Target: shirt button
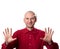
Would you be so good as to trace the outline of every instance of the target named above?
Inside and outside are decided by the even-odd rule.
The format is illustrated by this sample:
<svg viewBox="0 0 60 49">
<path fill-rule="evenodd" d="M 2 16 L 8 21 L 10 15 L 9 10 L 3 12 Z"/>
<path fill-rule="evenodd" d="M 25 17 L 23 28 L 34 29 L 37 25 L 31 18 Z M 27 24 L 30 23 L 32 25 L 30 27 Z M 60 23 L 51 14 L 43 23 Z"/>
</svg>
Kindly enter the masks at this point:
<svg viewBox="0 0 60 49">
<path fill-rule="evenodd" d="M 29 43 L 29 46 L 31 46 L 31 43 Z"/>
<path fill-rule="evenodd" d="M 31 39 L 31 37 L 28 38 Z"/>
<path fill-rule="evenodd" d="M 31 37 L 28 38 L 31 39 Z"/>
<path fill-rule="evenodd" d="M 29 39 L 31 39 L 31 35 L 29 35 Z"/>
<path fill-rule="evenodd" d="M 28 35 L 31 37 L 33 35 Z"/>
</svg>

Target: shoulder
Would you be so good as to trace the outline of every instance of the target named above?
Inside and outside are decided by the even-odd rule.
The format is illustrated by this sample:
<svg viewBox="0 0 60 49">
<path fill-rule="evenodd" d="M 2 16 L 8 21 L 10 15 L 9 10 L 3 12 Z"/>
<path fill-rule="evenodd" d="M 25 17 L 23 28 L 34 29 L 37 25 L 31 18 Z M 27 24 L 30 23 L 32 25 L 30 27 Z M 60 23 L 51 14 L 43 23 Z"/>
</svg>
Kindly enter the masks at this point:
<svg viewBox="0 0 60 49">
<path fill-rule="evenodd" d="M 13 35 L 13 36 L 17 36 L 21 34 L 25 29 L 24 27 L 24 29 L 20 29 L 14 32 Z"/>
<path fill-rule="evenodd" d="M 40 29 L 35 28 L 35 29 L 37 32 L 37 34 L 38 32 L 40 36 L 43 37 L 45 36 L 45 31 L 44 31 Z"/>
<path fill-rule="evenodd" d="M 35 28 L 36 31 L 40 33 L 45 33 L 43 30 Z"/>
</svg>

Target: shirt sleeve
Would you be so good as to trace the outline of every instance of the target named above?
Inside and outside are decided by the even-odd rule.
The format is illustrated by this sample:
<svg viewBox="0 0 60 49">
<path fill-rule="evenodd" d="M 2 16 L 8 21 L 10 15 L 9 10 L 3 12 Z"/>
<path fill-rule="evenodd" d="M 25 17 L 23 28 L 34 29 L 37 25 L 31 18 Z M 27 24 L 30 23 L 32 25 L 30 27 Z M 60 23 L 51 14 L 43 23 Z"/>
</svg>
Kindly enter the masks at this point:
<svg viewBox="0 0 60 49">
<path fill-rule="evenodd" d="M 3 43 L 1 49 L 6 49 L 7 46 L 6 43 Z"/>
<path fill-rule="evenodd" d="M 44 42 L 44 44 L 47 48 L 48 49 L 59 49 L 59 47 L 57 43 L 52 41 L 51 44 L 49 44 L 46 42 Z"/>
<path fill-rule="evenodd" d="M 17 48 L 18 44 L 17 41 L 19 40 L 16 40 L 12 42 L 7 45 L 6 44 L 5 42 L 3 43 L 1 49 L 10 49 Z M 17 32 L 15 32 L 12 37 L 15 38 L 17 38 Z"/>
<path fill-rule="evenodd" d="M 44 44 L 47 48 L 48 49 L 59 49 L 59 47 L 57 43 L 52 41 L 51 40 L 51 44 L 47 43 L 48 42 L 43 41 L 43 46 Z M 42 33 L 44 33 L 42 35 L 44 39 L 45 34 L 44 30 Z"/>
<path fill-rule="evenodd" d="M 17 45 L 16 41 L 14 41 L 12 42 L 7 45 L 5 44 L 7 43 L 3 43 L 2 45 L 2 48 L 0 49 L 12 49 L 17 47 Z"/>
</svg>

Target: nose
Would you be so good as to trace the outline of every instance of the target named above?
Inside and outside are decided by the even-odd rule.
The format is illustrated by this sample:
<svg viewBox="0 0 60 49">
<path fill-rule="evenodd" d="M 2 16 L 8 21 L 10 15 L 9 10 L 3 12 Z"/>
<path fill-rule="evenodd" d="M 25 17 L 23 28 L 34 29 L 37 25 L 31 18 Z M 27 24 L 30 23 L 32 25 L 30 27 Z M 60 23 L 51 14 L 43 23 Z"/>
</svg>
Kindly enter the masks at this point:
<svg viewBox="0 0 60 49">
<path fill-rule="evenodd" d="M 29 22 L 31 22 L 31 19 L 29 19 Z"/>
</svg>

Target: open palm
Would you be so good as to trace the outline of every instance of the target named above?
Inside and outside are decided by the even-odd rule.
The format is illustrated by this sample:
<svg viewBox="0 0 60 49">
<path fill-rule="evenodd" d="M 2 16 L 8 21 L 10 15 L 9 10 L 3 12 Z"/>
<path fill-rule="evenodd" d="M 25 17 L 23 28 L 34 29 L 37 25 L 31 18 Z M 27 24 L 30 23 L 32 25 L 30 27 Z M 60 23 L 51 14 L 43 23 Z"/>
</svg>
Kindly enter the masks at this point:
<svg viewBox="0 0 60 49">
<path fill-rule="evenodd" d="M 5 42 L 8 43 L 12 42 L 12 41 L 16 40 L 16 38 L 12 38 L 12 31 L 11 27 L 9 31 L 9 28 L 8 28 L 4 30 L 6 31 L 4 32 L 3 33 L 5 38 Z"/>
<path fill-rule="evenodd" d="M 45 37 L 43 38 L 42 39 L 47 42 L 50 43 L 51 43 L 52 39 L 52 36 L 54 32 L 55 31 L 51 31 L 53 30 L 48 27 L 48 29 L 45 28 Z"/>
</svg>

